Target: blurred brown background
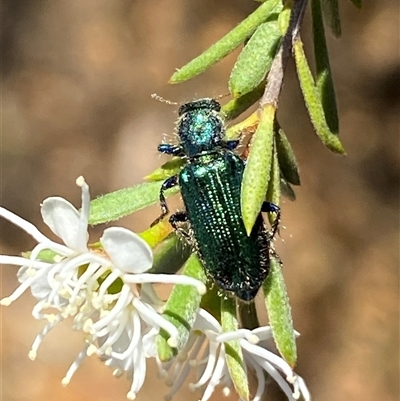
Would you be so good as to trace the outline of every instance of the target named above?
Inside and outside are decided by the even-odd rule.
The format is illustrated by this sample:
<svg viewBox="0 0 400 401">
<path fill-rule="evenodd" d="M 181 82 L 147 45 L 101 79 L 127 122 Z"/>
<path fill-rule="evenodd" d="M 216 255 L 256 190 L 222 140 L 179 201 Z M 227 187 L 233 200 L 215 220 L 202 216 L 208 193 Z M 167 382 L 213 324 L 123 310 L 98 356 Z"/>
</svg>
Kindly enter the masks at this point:
<svg viewBox="0 0 400 401">
<path fill-rule="evenodd" d="M 328 35 L 341 119 L 341 137 L 348 153 L 346 158 L 333 155 L 324 148 L 312 131 L 291 65 L 288 69 L 280 110 L 280 120 L 295 149 L 301 169 L 302 187 L 297 190 L 297 201 L 283 204 L 283 240 L 278 245 L 283 262 L 296 328 L 300 331 L 298 372 L 305 377 L 316 401 L 396 401 L 399 396 L 399 317 L 398 313 L 399 199 L 399 6 L 396 0 L 367 2 L 360 12 L 347 1 L 340 1 L 344 35 L 339 41 Z M 234 26 L 257 6 L 252 1 L 116 0 L 3 0 L 1 204 L 46 230 L 40 221 L 39 204 L 46 197 L 59 194 L 79 206 L 81 196 L 74 179 L 83 174 L 91 187 L 92 196 L 137 183 L 162 162 L 155 149 L 164 133 L 172 134 L 176 108 L 152 100 L 149 95 L 154 92 L 179 102 L 227 93 L 227 80 L 234 58 L 230 57 L 192 81 L 174 87 L 165 85 L 173 71 L 198 54 Z M 28 401 L 56 400 L 93 401 L 124 400 L 130 383 L 125 379 L 113 380 L 110 370 L 94 358 L 87 360 L 65 390 L 59 382 L 81 347 L 81 335 L 70 331 L 69 322 L 48 335 L 34 364 L 26 358 L 31 344 L 42 323 L 33 320 L 30 314 L 33 304 L 30 294 L 26 294 L 16 303 L 2 310 L 1 399 L 5 401 Z M 14 254 L 33 246 L 32 239 L 2 220 L 2 254 Z M 166 389 L 152 368 L 138 400 L 161 400 Z M 118 223 L 135 230 L 145 229 L 158 214 L 158 208 L 151 208 Z M 14 267 L 3 266 L 2 271 L 2 293 L 7 296 L 17 285 Z M 310 21 L 308 13 L 303 27 L 306 50 L 311 56 Z M 184 389 L 175 400 L 196 400 L 199 396 Z M 272 390 L 270 400 L 284 400 Z M 213 400 L 223 398 L 218 391 Z"/>
</svg>

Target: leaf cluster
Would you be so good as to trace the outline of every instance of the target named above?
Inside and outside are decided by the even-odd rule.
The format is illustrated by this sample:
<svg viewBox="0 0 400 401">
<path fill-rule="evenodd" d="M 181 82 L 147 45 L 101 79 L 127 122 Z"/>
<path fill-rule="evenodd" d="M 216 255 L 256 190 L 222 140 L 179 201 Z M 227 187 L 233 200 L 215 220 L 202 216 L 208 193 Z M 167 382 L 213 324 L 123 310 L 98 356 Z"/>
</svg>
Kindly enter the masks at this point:
<svg viewBox="0 0 400 401">
<path fill-rule="evenodd" d="M 301 27 L 308 0 L 265 0 L 259 5 L 256 10 L 208 49 L 174 73 L 170 79 L 171 84 L 181 83 L 202 73 L 242 45 L 242 49 L 232 69 L 228 84 L 231 100 L 224 104 L 221 112 L 227 122 L 237 118 L 245 111 L 258 102 L 258 110 L 226 130 L 227 139 L 247 138 L 247 144 L 242 156 L 247 159 L 242 186 L 242 214 L 246 229 L 250 233 L 265 199 L 278 205 L 282 194 L 294 201 L 295 195 L 292 186 L 300 186 L 300 176 L 295 154 L 277 116 L 277 112 L 287 64 L 290 59 L 294 59 L 299 83 L 310 119 L 316 133 L 324 145 L 332 152 L 344 155 L 345 151 L 339 139 L 339 120 L 333 81 L 325 35 L 326 24 L 336 38 L 341 35 L 341 29 L 338 0 L 310 0 L 312 20 L 315 67 L 315 76 L 311 70 L 301 37 Z M 237 316 L 235 299 L 219 295 L 213 287 L 201 298 L 192 287 L 175 286 L 166 304 L 164 315 L 179 329 L 180 337 L 177 349 L 171 349 L 167 343 L 166 333 L 161 333 L 157 343 L 160 360 L 168 361 L 185 345 L 199 307 L 207 309 L 218 319 L 225 330 L 236 330 L 240 322 L 252 320 L 257 325 L 257 316 L 255 311 Z M 158 202 L 161 184 L 167 178 L 178 173 L 186 161 L 178 157 L 174 157 L 146 177 L 146 183 L 105 195 L 93 201 L 91 207 L 90 223 L 94 225 L 115 220 Z M 294 366 L 296 362 L 296 345 L 290 310 L 279 259 L 272 253 L 271 258 L 271 271 L 263 286 L 264 296 L 274 337 L 278 350 L 290 365 Z M 155 263 L 152 272 L 175 273 L 183 266 L 183 273 L 207 283 L 207 279 L 201 264 L 189 245 L 185 245 L 162 222 L 141 234 L 155 250 Z M 232 342 L 227 363 L 237 391 L 242 399 L 249 399 L 248 385 L 238 344 Z M 362 6 L 360 0 L 351 0 L 358 7 Z M 167 197 L 175 192 L 176 188 L 166 192 Z"/>
</svg>

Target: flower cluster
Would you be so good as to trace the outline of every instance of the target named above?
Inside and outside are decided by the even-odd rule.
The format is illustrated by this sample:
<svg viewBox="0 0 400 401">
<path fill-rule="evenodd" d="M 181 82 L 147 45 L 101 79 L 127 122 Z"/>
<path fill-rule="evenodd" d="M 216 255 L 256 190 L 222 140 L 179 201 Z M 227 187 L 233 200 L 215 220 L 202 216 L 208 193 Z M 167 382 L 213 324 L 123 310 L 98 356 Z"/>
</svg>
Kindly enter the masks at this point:
<svg viewBox="0 0 400 401">
<path fill-rule="evenodd" d="M 19 265 L 18 278 L 20 285 L 12 294 L 0 301 L 0 305 L 7 306 L 19 298 L 29 288 L 37 301 L 32 311 L 33 317 L 47 322 L 33 342 L 29 357 L 35 359 L 40 345 L 50 330 L 67 317 L 73 317 L 73 329 L 82 331 L 85 336 L 85 345 L 71 365 L 62 381 L 66 386 L 87 355 L 96 355 L 108 366 L 112 367 L 116 376 L 127 374 L 131 380 L 131 388 L 127 395 L 130 400 L 135 399 L 145 380 L 147 359 L 155 357 L 162 375 L 172 387 L 167 400 L 181 387 L 191 368 L 195 369 L 199 376 L 198 381 L 190 385 L 193 390 L 203 390 L 202 401 L 208 400 L 217 385 L 222 385 L 224 394 L 229 393 L 232 384 L 225 356 L 225 343 L 233 339 L 239 340 L 247 366 L 255 372 L 259 383 L 253 401 L 260 400 L 265 388 L 265 372 L 278 382 L 290 401 L 299 398 L 301 394 L 305 400 L 311 400 L 305 384 L 282 359 L 260 344 L 272 338 L 269 327 L 224 333 L 218 321 L 206 311 L 200 309 L 186 345 L 169 364 L 160 363 L 156 348 L 156 338 L 162 328 L 169 336 L 168 345 L 173 348 L 177 346 L 179 333 L 177 328 L 162 315 L 165 303 L 158 297 L 153 287 L 153 283 L 168 283 L 194 286 L 201 295 L 206 291 L 205 284 L 193 278 L 175 274 L 168 275 L 147 273 L 153 263 L 153 254 L 148 244 L 135 233 L 120 227 L 106 228 L 98 244 L 88 245 L 88 226 L 90 199 L 89 187 L 81 176 L 76 182 L 82 191 L 82 207 L 79 211 L 65 199 L 53 197 L 44 200 L 41 209 L 43 220 L 53 233 L 62 240 L 62 244 L 53 241 L 41 233 L 35 226 L 0 206 L 0 216 L 10 221 L 31 235 L 38 243 L 27 257 L 0 255 L 0 264 Z M 198 360 L 202 349 L 206 353 Z"/>
<path fill-rule="evenodd" d="M 272 332 L 270 326 L 265 326 L 252 330 L 242 329 L 232 332 L 224 333 L 219 322 L 207 311 L 200 308 L 189 339 L 185 347 L 171 364 L 159 373 L 167 377 L 167 383 L 172 387 L 169 393 L 164 399 L 171 400 L 173 395 L 179 390 L 189 373 L 190 367 L 196 368 L 198 381 L 190 384 L 191 390 L 203 389 L 203 395 L 200 401 L 207 401 L 213 393 L 217 385 L 223 386 L 223 394 L 229 396 L 233 384 L 226 361 L 226 344 L 233 340 L 238 340 L 243 354 L 246 366 L 254 371 L 258 383 L 256 391 L 252 401 L 260 401 L 265 394 L 265 373 L 274 379 L 286 395 L 289 401 L 294 401 L 302 397 L 305 401 L 312 399 L 303 379 L 294 373 L 291 367 L 281 358 L 269 350 L 267 342 L 272 340 Z M 199 354 L 204 348 L 206 344 L 205 352 L 199 360 Z"/>
</svg>

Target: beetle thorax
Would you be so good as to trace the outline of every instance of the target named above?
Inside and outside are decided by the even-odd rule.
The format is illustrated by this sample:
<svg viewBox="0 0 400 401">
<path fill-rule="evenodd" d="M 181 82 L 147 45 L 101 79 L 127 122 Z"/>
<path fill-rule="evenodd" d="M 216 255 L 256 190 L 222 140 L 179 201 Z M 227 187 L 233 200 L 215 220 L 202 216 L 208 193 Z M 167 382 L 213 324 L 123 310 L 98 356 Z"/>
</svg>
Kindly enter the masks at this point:
<svg viewBox="0 0 400 401">
<path fill-rule="evenodd" d="M 221 147 L 223 136 L 223 122 L 222 120 L 216 111 L 208 109 L 194 109 L 182 115 L 178 125 L 178 132 L 183 150 L 188 157 L 191 157 L 202 154 L 216 151 Z"/>
</svg>

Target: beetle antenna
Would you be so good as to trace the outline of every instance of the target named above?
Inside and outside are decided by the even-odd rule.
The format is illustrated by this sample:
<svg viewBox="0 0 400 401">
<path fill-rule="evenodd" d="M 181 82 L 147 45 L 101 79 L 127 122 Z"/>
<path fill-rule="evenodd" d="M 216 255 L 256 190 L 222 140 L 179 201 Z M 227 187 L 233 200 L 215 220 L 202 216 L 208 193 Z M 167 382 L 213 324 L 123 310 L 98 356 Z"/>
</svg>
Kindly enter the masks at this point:
<svg viewBox="0 0 400 401">
<path fill-rule="evenodd" d="M 218 100 L 225 97 L 230 96 L 230 93 L 226 93 L 221 95 L 220 95 L 216 97 L 215 96 L 215 100 Z"/>
<path fill-rule="evenodd" d="M 170 101 L 172 100 L 164 99 L 164 98 L 160 96 L 155 93 L 154 93 L 150 95 L 152 96 L 151 97 L 156 100 L 161 102 L 164 103 L 171 105 L 178 105 L 178 103 L 176 102 Z"/>
</svg>

